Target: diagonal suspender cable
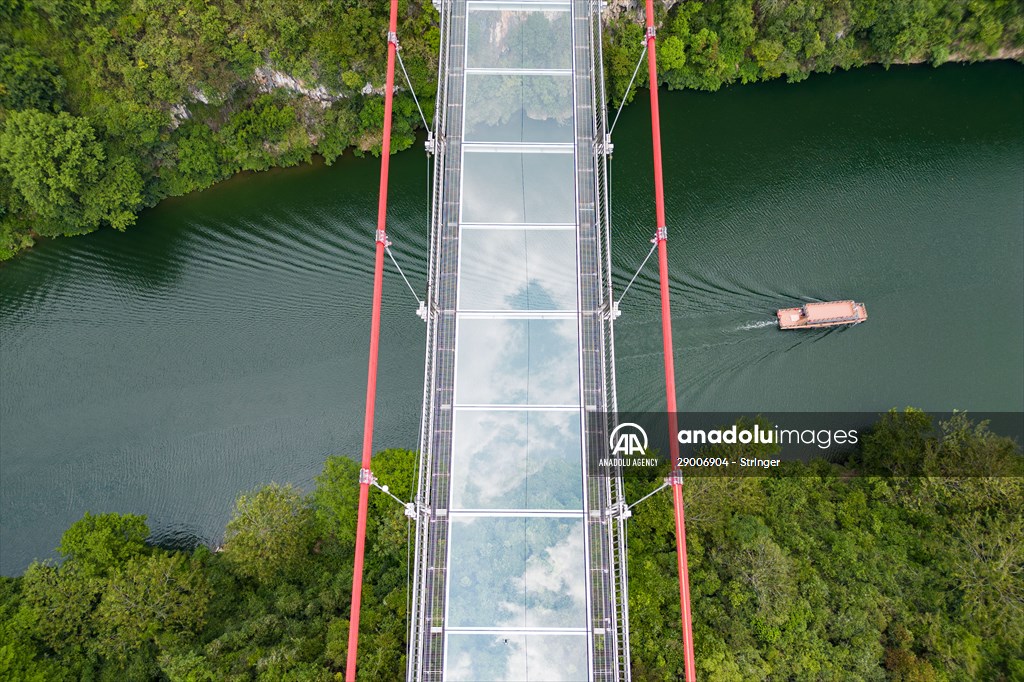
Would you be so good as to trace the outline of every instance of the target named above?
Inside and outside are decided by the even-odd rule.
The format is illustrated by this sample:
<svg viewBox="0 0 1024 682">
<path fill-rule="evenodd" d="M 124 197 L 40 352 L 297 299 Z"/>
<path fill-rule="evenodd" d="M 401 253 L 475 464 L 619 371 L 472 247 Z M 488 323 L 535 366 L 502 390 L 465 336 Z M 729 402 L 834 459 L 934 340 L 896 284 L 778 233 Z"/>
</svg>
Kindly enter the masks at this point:
<svg viewBox="0 0 1024 682">
<path fill-rule="evenodd" d="M 664 364 L 670 448 L 673 466 L 671 478 L 675 526 L 685 670 L 685 682 L 692 682 L 696 680 L 686 545 L 684 504 L 682 490 L 682 475 L 676 466 L 679 458 L 678 427 L 673 346 L 672 342 L 667 251 L 667 231 L 665 215 L 657 72 L 653 0 L 645 0 L 646 34 L 651 112 L 653 157 L 657 228 L 656 237 L 658 249 Z"/>
<path fill-rule="evenodd" d="M 424 303 L 419 299 L 418 295 L 394 256 L 389 246 L 385 246 L 387 255 L 390 257 L 395 267 L 405 282 L 408 288 L 416 300 L 418 304 L 422 305 Z"/>
<path fill-rule="evenodd" d="M 425 130 L 429 133 L 431 133 L 429 125 L 426 120 L 422 109 L 401 56 L 400 50 L 396 49 L 396 55 L 400 66 L 404 75 L 405 80 L 419 112 Z"/>
<path fill-rule="evenodd" d="M 658 247 L 657 241 L 656 239 L 652 241 L 652 246 L 647 255 L 623 291 L 616 303 L 616 305 L 620 304 L 628 291 L 646 265 L 648 261 Z"/>
<path fill-rule="evenodd" d="M 390 13 L 388 35 L 388 52 L 378 209 L 375 251 L 375 263 L 367 385 L 361 465 L 359 480 L 360 486 L 357 522 L 350 621 L 345 678 L 347 682 L 355 682 L 365 544 L 369 491 L 373 476 L 370 470 L 371 463 L 380 327 L 384 258 L 387 246 L 386 223 L 388 179 L 396 52 L 397 46 L 397 22 L 398 0 L 390 0 Z"/>
<path fill-rule="evenodd" d="M 618 109 L 608 133 L 609 137 L 612 134 L 623 109 L 628 99 L 631 90 L 647 52 L 647 41 L 645 40 L 642 52 L 638 60 L 636 67 L 624 93 Z"/>
</svg>

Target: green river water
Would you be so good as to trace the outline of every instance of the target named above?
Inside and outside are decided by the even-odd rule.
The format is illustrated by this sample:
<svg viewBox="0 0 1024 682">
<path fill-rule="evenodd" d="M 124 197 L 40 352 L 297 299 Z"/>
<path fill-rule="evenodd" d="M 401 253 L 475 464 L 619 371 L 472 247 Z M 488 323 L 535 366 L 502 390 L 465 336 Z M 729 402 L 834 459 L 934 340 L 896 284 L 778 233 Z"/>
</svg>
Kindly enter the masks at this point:
<svg viewBox="0 0 1024 682">
<path fill-rule="evenodd" d="M 807 80 L 729 88 L 717 93 L 663 92 L 662 109 L 679 400 L 682 410 L 865 411 L 912 405 L 931 410 L 1024 411 L 1024 67 L 1009 62 L 969 66 L 873 68 Z M 88 510 L 146 513 L 158 542 L 218 542 L 236 494 L 270 480 L 308 486 L 327 455 L 359 452 L 365 386 L 378 160 L 345 158 L 329 168 L 320 164 L 235 178 L 206 192 L 165 202 L 146 212 L 128 234 L 103 233 L 45 243 L 0 268 L 0 573 L 17 574 L 34 558 L 50 557 L 63 529 Z M 376 447 L 416 447 L 421 403 L 424 325 L 415 315 L 415 301 L 390 266 L 385 283 Z M 644 92 L 618 122 L 613 167 L 613 259 L 620 291 L 648 250 L 653 218 L 648 110 Z M 620 408 L 640 410 L 664 405 L 656 269 L 648 266 L 624 300 L 615 335 Z M 395 252 L 416 288 L 424 288 L 428 233 L 427 165 L 421 151 L 396 155 L 392 164 L 390 227 Z M 809 333 L 781 332 L 773 327 L 776 308 L 835 297 L 865 301 L 871 319 L 857 327 Z"/>
</svg>

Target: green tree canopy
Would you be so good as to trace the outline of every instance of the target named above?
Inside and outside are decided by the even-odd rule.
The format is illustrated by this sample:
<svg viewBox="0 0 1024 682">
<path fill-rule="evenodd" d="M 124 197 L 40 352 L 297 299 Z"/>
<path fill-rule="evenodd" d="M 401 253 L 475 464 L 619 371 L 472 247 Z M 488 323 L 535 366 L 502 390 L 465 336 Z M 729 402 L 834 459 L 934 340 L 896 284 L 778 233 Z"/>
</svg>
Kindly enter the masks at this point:
<svg viewBox="0 0 1024 682">
<path fill-rule="evenodd" d="M 315 542 L 315 526 L 313 522 L 313 510 L 301 492 L 293 486 L 272 484 L 252 493 L 240 496 L 237 501 L 233 518 L 228 523 L 225 537 L 224 554 L 239 575 L 265 583 L 279 579 L 296 577 L 304 566 Z"/>
<path fill-rule="evenodd" d="M 96 515 L 86 512 L 83 518 L 73 524 L 62 535 L 59 551 L 80 570 L 94 574 L 102 574 L 144 554 L 146 550 L 145 540 L 150 533 L 145 516 L 126 514 L 102 514 Z"/>
<path fill-rule="evenodd" d="M 53 61 L 28 48 L 8 45 L 0 43 L 0 112 L 4 109 L 27 109 L 52 110 L 60 100 L 66 83 Z"/>
<path fill-rule="evenodd" d="M 106 224 L 122 230 L 135 221 L 135 212 L 142 204 L 142 181 L 134 165 L 123 157 L 107 161 L 107 156 L 88 119 L 61 112 L 55 114 L 30 109 L 11 113 L 7 118 L 0 139 L 0 167 L 10 178 L 12 186 L 38 219 L 38 232 L 43 235 L 70 234 L 88 232 Z"/>
<path fill-rule="evenodd" d="M 0 166 L 10 177 L 12 184 L 30 208 L 42 220 L 40 233 L 47 234 L 46 224 L 53 225 L 54 234 L 72 231 L 87 232 L 93 228 L 84 222 L 83 194 L 99 179 L 105 157 L 104 151 L 87 119 L 62 112 L 54 115 L 30 108 L 29 110 L 11 112 L 0 135 Z"/>
<path fill-rule="evenodd" d="M 96 613 L 97 629 L 97 645 L 102 655 L 123 660 L 147 643 L 162 643 L 166 646 L 177 638 L 197 634 L 204 623 L 204 616 L 211 597 L 211 591 L 202 565 L 192 557 L 182 554 L 155 553 L 147 557 L 130 560 L 115 572 L 105 589 Z"/>
</svg>

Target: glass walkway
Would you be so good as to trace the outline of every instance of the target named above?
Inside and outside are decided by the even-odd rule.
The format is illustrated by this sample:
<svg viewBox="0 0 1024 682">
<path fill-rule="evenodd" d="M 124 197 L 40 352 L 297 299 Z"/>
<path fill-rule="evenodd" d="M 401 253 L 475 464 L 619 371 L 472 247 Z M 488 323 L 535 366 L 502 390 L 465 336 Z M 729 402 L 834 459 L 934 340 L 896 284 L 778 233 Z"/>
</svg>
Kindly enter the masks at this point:
<svg viewBox="0 0 1024 682">
<path fill-rule="evenodd" d="M 417 506 L 424 511 L 417 523 L 408 677 L 413 680 L 531 681 L 628 679 L 624 542 L 620 481 L 588 475 L 588 452 L 605 431 L 605 413 L 615 409 L 607 219 L 605 122 L 599 4 L 585 0 L 498 2 L 491 0 L 449 0 L 441 3 L 442 41 L 436 132 L 424 413 Z"/>
</svg>

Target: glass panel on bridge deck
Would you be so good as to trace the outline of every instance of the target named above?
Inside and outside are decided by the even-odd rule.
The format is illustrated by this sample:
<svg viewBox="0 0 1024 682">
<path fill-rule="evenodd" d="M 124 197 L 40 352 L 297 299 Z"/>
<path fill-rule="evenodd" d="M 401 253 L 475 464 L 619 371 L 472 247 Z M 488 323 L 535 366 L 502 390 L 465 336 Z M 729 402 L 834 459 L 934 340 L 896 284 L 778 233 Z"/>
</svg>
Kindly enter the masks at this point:
<svg viewBox="0 0 1024 682">
<path fill-rule="evenodd" d="M 449 583 L 447 626 L 472 628 L 545 627 L 586 628 L 586 567 L 584 553 L 584 526 L 582 515 L 577 518 L 475 516 L 452 515 L 450 527 Z"/>
<path fill-rule="evenodd" d="M 464 156 L 462 210 L 462 221 L 468 223 L 525 223 L 542 224 L 575 223 L 575 171 L 574 156 L 571 149 L 553 149 L 546 151 L 480 151 L 466 146 Z"/>
<path fill-rule="evenodd" d="M 498 682 L 583 682 L 589 679 L 587 664 L 587 640 L 584 634 L 545 634 L 525 635 L 517 633 L 477 634 L 450 633 L 447 637 L 445 679 L 454 682 L 477 682 L 481 680 L 492 680 Z"/>
<path fill-rule="evenodd" d="M 464 318 L 459 321 L 457 340 L 457 371 L 455 402 L 459 405 L 579 405 L 578 347 L 577 321 L 573 319 L 492 319 Z"/>
<path fill-rule="evenodd" d="M 579 510 L 583 507 L 580 411 L 552 411 L 472 410 L 460 409 L 455 413 L 452 471 L 451 509 Z"/>
<path fill-rule="evenodd" d="M 470 3 L 467 21 L 467 68 L 493 68 L 568 69 L 572 67 L 572 42 L 570 4 L 566 3 L 523 2 L 525 3 L 478 4 Z"/>
<path fill-rule="evenodd" d="M 460 237 L 461 244 L 459 302 L 459 310 L 495 311 L 500 310 L 554 310 L 575 311 L 577 307 L 576 266 L 576 232 L 570 229 L 552 230 L 499 228 L 495 229 L 463 228 Z"/>
<path fill-rule="evenodd" d="M 466 78 L 465 141 L 510 142 L 570 142 L 574 141 L 572 82 L 572 75 L 539 75 L 467 73 Z"/>
</svg>

